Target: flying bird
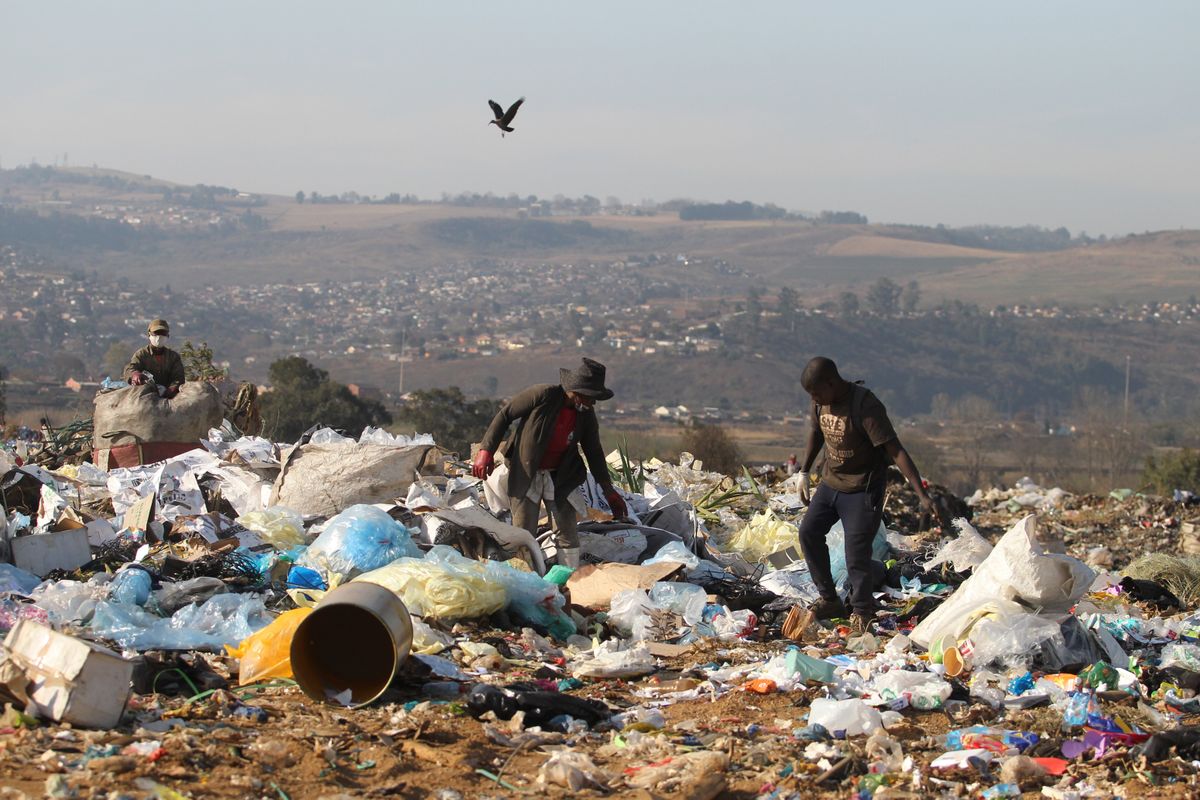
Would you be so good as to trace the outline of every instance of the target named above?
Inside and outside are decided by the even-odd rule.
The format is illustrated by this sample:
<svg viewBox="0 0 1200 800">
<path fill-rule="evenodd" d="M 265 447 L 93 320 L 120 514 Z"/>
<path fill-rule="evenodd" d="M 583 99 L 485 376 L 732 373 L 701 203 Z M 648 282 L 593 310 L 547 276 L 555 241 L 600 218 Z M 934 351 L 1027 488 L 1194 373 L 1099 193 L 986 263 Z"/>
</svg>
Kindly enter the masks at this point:
<svg viewBox="0 0 1200 800">
<path fill-rule="evenodd" d="M 498 126 L 502 132 L 502 139 L 505 132 L 511 132 L 515 129 L 509 126 L 525 99 L 526 98 L 522 97 L 515 102 L 505 111 L 499 104 L 492 100 L 488 101 L 495 117 L 489 124 L 494 124 Z"/>
</svg>

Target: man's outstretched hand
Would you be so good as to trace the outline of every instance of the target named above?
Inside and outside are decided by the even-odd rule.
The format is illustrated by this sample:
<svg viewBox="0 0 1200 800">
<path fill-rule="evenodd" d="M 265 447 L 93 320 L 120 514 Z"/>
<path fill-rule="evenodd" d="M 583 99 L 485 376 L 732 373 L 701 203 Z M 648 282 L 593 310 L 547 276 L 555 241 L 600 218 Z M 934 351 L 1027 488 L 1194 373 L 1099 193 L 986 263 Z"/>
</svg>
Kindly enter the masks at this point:
<svg viewBox="0 0 1200 800">
<path fill-rule="evenodd" d="M 614 519 L 622 519 L 628 517 L 628 510 L 624 499 L 615 488 L 611 487 L 604 491 L 605 498 L 612 512 Z"/>
<path fill-rule="evenodd" d="M 138 386 L 146 384 L 145 374 L 140 371 L 133 371 L 131 374 L 128 382 L 132 385 Z"/>
<path fill-rule="evenodd" d="M 495 466 L 493 454 L 489 451 L 480 449 L 477 453 L 472 466 L 472 473 L 475 478 L 482 480 L 486 479 L 492 472 Z"/>
<path fill-rule="evenodd" d="M 805 471 L 800 473 L 798 492 L 801 500 L 806 506 L 810 504 L 811 498 L 811 481 L 809 472 Z"/>
</svg>

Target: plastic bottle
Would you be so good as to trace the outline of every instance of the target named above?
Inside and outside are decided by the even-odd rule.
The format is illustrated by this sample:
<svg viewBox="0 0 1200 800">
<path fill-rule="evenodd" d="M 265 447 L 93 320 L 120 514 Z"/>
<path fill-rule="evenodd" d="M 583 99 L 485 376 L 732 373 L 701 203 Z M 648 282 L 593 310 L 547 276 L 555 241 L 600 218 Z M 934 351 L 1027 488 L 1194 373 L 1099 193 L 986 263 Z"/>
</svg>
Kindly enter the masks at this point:
<svg viewBox="0 0 1200 800">
<path fill-rule="evenodd" d="M 421 691 L 424 696 L 444 700 L 451 700 L 456 699 L 465 692 L 464 687 L 457 682 L 449 681 L 433 681 L 422 684 Z"/>
<path fill-rule="evenodd" d="M 149 598 L 152 584 L 152 579 L 149 573 L 140 568 L 132 567 L 118 572 L 111 583 L 111 592 L 110 596 L 113 601 L 120 604 L 143 606 Z"/>
<path fill-rule="evenodd" d="M 524 711 L 526 726 L 541 726 L 546 729 L 566 732 L 565 728 L 550 725 L 556 717 L 564 716 L 583 721 L 591 726 L 611 718 L 611 712 L 600 703 L 557 692 L 528 691 L 476 684 L 467 695 L 466 701 L 469 712 L 477 718 L 489 711 L 493 711 L 498 719 L 509 721 L 517 711 Z"/>
<path fill-rule="evenodd" d="M 1064 730 L 1073 727 L 1080 727 L 1086 723 L 1090 702 L 1092 698 L 1089 692 L 1076 692 L 1069 695 L 1064 713 L 1062 726 Z"/>
</svg>

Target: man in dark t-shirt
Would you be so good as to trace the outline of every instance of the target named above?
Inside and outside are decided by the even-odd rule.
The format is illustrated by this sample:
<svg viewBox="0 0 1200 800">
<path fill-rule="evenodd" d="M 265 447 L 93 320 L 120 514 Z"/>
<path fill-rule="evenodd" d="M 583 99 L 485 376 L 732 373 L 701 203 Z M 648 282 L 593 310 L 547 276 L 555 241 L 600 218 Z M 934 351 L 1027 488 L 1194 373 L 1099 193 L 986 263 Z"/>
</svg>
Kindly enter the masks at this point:
<svg viewBox="0 0 1200 800">
<path fill-rule="evenodd" d="M 800 495 L 809 504 L 799 529 L 800 542 L 812 578 L 822 598 L 811 610 L 821 619 L 845 616 L 848 610 L 838 595 L 832 575 L 826 536 L 837 520 L 842 521 L 853 628 L 866 631 L 875 615 L 871 561 L 872 544 L 881 522 L 887 467 L 893 462 L 913 487 L 922 505 L 931 512 L 934 506 L 911 459 L 898 438 L 882 403 L 867 389 L 842 379 L 833 361 L 822 356 L 809 360 L 800 382 L 813 400 L 812 420 L 807 449 L 800 473 Z M 810 495 L 810 471 L 822 447 L 826 451 L 820 486 Z"/>
</svg>

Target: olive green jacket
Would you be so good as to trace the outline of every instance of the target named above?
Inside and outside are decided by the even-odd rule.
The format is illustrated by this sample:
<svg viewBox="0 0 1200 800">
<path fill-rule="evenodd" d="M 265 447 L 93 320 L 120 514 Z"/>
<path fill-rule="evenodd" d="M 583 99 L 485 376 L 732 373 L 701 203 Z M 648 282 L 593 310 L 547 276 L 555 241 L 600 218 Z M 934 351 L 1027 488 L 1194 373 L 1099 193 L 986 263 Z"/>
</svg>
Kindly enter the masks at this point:
<svg viewBox="0 0 1200 800">
<path fill-rule="evenodd" d="M 509 466 L 508 497 L 521 498 L 526 495 L 552 437 L 557 416 L 567 401 L 565 390 L 558 384 L 540 384 L 528 388 L 511 397 L 499 410 L 481 441 L 480 449 L 496 453 L 511 424 L 519 420 L 515 433 L 507 443 L 504 453 Z M 578 411 L 574 438 L 578 445 L 567 448 L 555 473 L 555 497 L 564 501 L 568 494 L 584 482 L 588 466 L 600 485 L 607 488 L 612 485 L 598 433 L 598 422 L 593 409 Z M 587 461 L 587 468 L 580 453 L 580 446 Z"/>
<path fill-rule="evenodd" d="M 156 384 L 169 387 L 181 385 L 185 380 L 185 372 L 182 360 L 178 353 L 166 347 L 159 348 L 159 352 L 155 353 L 151 345 L 146 345 L 134 353 L 128 365 L 124 368 L 123 376 L 127 381 L 135 370 L 153 375 Z"/>
</svg>

